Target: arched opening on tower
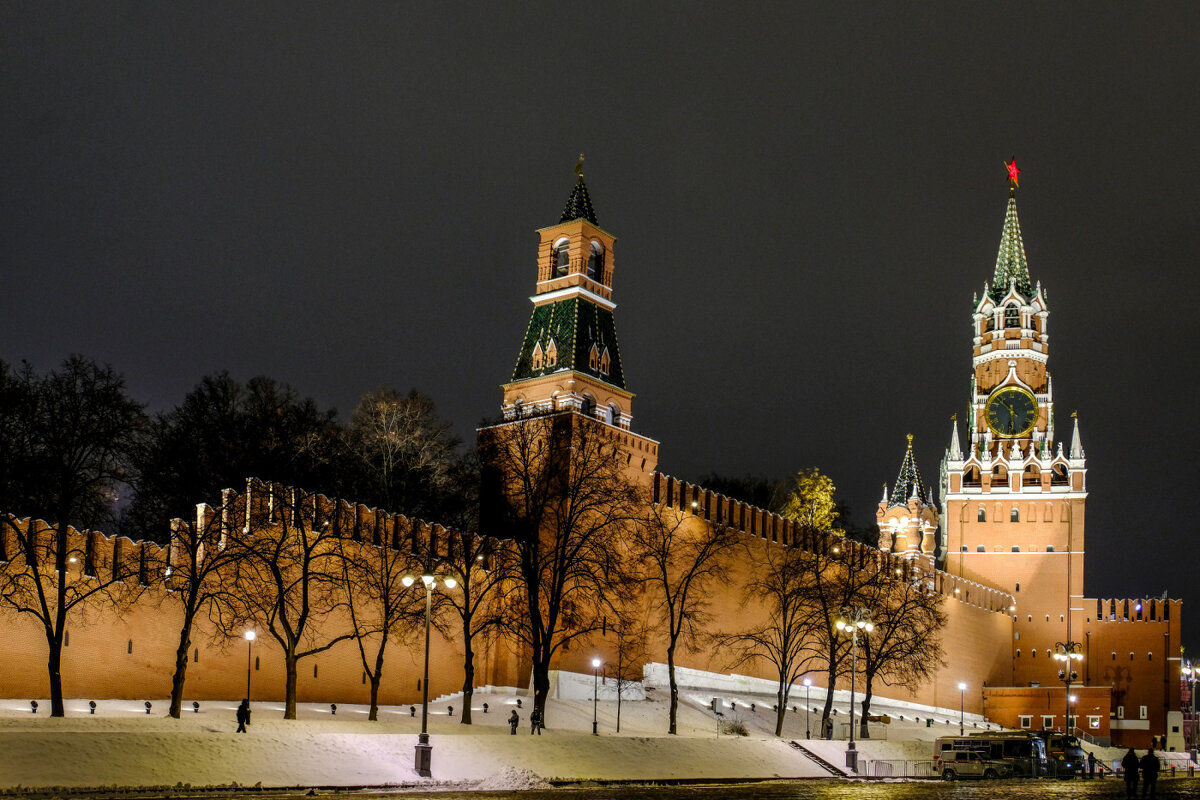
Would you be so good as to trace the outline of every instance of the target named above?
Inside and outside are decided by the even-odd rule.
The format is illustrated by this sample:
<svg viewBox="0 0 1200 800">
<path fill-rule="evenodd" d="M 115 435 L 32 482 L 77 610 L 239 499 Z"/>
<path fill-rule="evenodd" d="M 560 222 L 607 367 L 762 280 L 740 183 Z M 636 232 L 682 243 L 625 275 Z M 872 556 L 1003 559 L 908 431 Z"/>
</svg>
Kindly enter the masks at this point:
<svg viewBox="0 0 1200 800">
<path fill-rule="evenodd" d="M 1005 328 L 1016 328 L 1020 327 L 1020 311 L 1018 306 L 1014 304 L 1005 306 L 1004 313 Z"/>
<path fill-rule="evenodd" d="M 965 471 L 963 477 L 963 482 L 964 486 L 973 487 L 978 487 L 982 484 L 980 471 L 978 467 L 972 466 Z"/>
<path fill-rule="evenodd" d="M 1051 472 L 1051 486 L 1064 485 L 1069 485 L 1070 480 L 1066 466 L 1062 463 L 1053 465 Z"/>
<path fill-rule="evenodd" d="M 555 242 L 553 251 L 554 277 L 562 277 L 567 275 L 569 267 L 569 241 L 565 237 Z"/>
<path fill-rule="evenodd" d="M 592 241 L 591 243 L 587 267 L 587 277 L 595 281 L 600 282 L 602 278 L 604 266 L 604 250 L 603 245 L 596 241 Z"/>
<path fill-rule="evenodd" d="M 1023 478 L 1022 482 L 1024 486 L 1032 487 L 1041 485 L 1041 479 L 1040 468 L 1031 464 L 1026 467 L 1023 474 Z"/>
</svg>

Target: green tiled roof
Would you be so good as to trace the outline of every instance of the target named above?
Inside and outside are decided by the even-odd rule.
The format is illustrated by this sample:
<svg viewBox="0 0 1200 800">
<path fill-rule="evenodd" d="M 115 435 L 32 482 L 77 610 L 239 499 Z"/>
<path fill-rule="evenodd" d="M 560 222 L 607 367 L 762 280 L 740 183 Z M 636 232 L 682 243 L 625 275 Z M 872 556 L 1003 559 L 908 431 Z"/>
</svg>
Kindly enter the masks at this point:
<svg viewBox="0 0 1200 800">
<path fill-rule="evenodd" d="M 1018 219 L 1015 195 L 1010 193 L 1001 241 L 990 291 L 991 296 L 996 300 L 1001 299 L 1009 290 L 1010 281 L 1015 279 L 1017 291 L 1027 298 L 1032 297 L 1033 292 Z"/>
<path fill-rule="evenodd" d="M 597 220 L 583 176 L 580 174 L 563 210 L 559 223 L 569 222 L 578 219 L 584 219 L 593 224 L 598 226 Z"/>
<path fill-rule="evenodd" d="M 626 389 L 621 364 L 612 311 L 577 297 L 534 307 L 513 375 L 513 381 L 529 379 L 568 370 L 584 373 L 620 389 Z M 552 339 L 555 344 L 558 362 L 552 367 L 533 368 L 533 351 L 539 343 L 544 354 L 547 350 Z M 610 365 L 607 377 L 589 366 L 589 357 L 593 344 L 599 354 L 608 349 Z"/>
</svg>

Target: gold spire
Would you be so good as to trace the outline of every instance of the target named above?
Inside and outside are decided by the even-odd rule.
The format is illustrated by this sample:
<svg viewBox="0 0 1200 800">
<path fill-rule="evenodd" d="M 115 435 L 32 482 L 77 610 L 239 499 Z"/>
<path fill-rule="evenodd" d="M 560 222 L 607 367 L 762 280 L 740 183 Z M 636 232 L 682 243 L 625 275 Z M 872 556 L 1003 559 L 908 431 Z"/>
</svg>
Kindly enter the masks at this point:
<svg viewBox="0 0 1200 800">
<path fill-rule="evenodd" d="M 578 161 L 574 169 L 575 174 L 579 178 L 583 178 L 583 170 L 584 154 L 580 153 Z"/>
</svg>

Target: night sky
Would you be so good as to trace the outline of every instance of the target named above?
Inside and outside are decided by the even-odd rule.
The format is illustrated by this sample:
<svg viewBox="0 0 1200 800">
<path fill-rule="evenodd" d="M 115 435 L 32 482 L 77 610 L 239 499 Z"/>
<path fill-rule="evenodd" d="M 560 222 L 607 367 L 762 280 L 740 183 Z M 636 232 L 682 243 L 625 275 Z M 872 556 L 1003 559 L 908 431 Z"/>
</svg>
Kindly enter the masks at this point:
<svg viewBox="0 0 1200 800">
<path fill-rule="evenodd" d="M 1200 260 L 1200 3 L 982 4 L 650 4 L 44 3 L 0 5 L 0 249 L 5 315 L 0 357 L 49 369 L 74 352 L 112 363 L 152 411 L 172 407 L 202 376 L 225 368 L 241 380 L 265 373 L 348 415 L 360 394 L 382 385 L 426 391 L 466 441 L 480 420 L 496 414 L 528 320 L 535 277 L 535 229 L 557 223 L 580 151 L 600 226 L 614 234 L 618 333 L 637 431 L 661 441 L 661 470 L 688 479 L 707 473 L 778 475 L 814 465 L 831 475 L 860 523 L 872 520 L 883 482 L 894 482 L 910 431 L 925 478 L 934 482 L 954 412 L 963 415 L 969 393 L 972 297 L 992 275 L 1008 191 L 1002 162 L 1015 154 L 1022 171 L 1018 205 L 1032 277 L 1046 288 L 1059 436 L 1077 408 L 1088 458 L 1087 595 L 1194 597 L 1198 431 L 1196 306 Z M 1200 611 L 1191 609 L 1188 639 L 1200 643 Z"/>
</svg>

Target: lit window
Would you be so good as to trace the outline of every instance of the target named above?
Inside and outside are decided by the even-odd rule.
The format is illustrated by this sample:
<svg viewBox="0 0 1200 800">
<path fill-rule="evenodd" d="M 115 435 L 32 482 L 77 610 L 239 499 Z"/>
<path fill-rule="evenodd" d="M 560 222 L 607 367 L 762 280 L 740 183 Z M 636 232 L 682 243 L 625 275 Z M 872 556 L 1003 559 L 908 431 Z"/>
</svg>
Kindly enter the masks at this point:
<svg viewBox="0 0 1200 800">
<path fill-rule="evenodd" d="M 1098 729 L 1100 726 L 1100 716 L 1094 715 L 1088 715 L 1088 727 L 1091 729 Z"/>
</svg>

